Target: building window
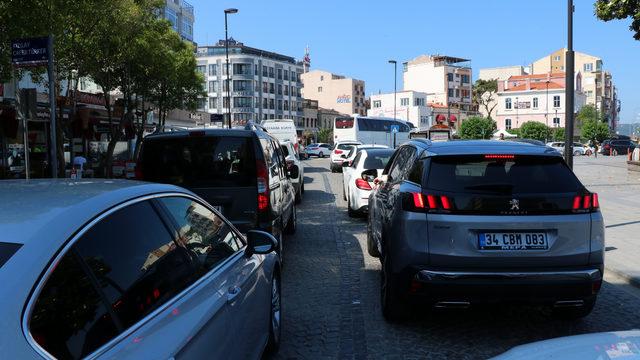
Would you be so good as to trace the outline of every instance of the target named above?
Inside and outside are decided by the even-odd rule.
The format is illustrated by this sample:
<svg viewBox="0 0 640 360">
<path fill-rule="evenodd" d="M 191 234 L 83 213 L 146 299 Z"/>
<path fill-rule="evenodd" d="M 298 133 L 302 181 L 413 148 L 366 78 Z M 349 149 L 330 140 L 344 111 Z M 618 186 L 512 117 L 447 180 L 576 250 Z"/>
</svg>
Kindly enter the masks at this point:
<svg viewBox="0 0 640 360">
<path fill-rule="evenodd" d="M 229 108 L 229 98 L 227 97 L 223 97 L 223 108 Z"/>
<path fill-rule="evenodd" d="M 228 87 L 229 83 L 228 80 L 224 80 L 223 83 L 223 91 L 229 91 L 229 85 Z"/>
<path fill-rule="evenodd" d="M 512 109 L 512 102 L 511 98 L 506 98 L 505 101 L 505 109 L 509 110 Z"/>
<path fill-rule="evenodd" d="M 275 87 L 274 83 L 269 83 L 269 93 L 274 94 L 275 92 Z"/>
<path fill-rule="evenodd" d="M 453 73 L 447 73 L 447 80 L 449 81 L 453 81 Z"/>
<path fill-rule="evenodd" d="M 289 102 L 286 100 L 284 100 L 283 103 L 283 109 L 288 111 L 289 109 Z"/>
<path fill-rule="evenodd" d="M 323 88 L 322 87 L 318 87 L 318 91 L 319 93 L 323 91 Z"/>
<path fill-rule="evenodd" d="M 533 108 L 536 109 L 538 108 L 538 99 L 539 98 L 535 97 L 533 99 Z"/>
<path fill-rule="evenodd" d="M 466 74 L 463 74 L 461 77 L 461 81 L 463 84 L 467 84 L 470 83 L 470 76 Z"/>
<path fill-rule="evenodd" d="M 171 22 L 172 26 L 173 29 L 177 31 L 178 30 L 177 23 L 177 16 L 174 10 L 168 7 L 166 7 L 165 10 L 165 18 Z"/>
<path fill-rule="evenodd" d="M 198 98 L 197 101 L 197 109 L 200 110 L 204 110 L 206 107 L 207 98 Z"/>
<path fill-rule="evenodd" d="M 251 91 L 251 85 L 252 81 L 250 80 L 234 80 L 233 83 L 233 90 L 236 91 Z"/>
<path fill-rule="evenodd" d="M 505 118 L 505 128 L 506 130 L 510 130 L 512 128 L 511 119 L 507 118 L 506 120 Z"/>
<path fill-rule="evenodd" d="M 560 66 L 560 70 L 563 71 L 564 71 L 565 67 L 564 66 Z"/>
<path fill-rule="evenodd" d="M 320 81 L 323 81 L 324 80 L 324 76 L 322 74 L 320 77 Z"/>
<path fill-rule="evenodd" d="M 284 95 L 287 96 L 289 95 L 289 87 L 288 85 L 284 85 Z"/>
<path fill-rule="evenodd" d="M 263 84 L 262 89 L 263 93 L 267 93 L 268 91 L 268 83 L 266 82 L 261 83 Z"/>
<path fill-rule="evenodd" d="M 585 63 L 584 66 L 584 70 L 585 72 L 589 72 L 593 71 L 593 64 L 591 63 Z"/>
<path fill-rule="evenodd" d="M 260 106 L 260 99 L 259 97 L 255 97 L 254 100 L 254 104 L 255 108 L 259 108 Z"/>
<path fill-rule="evenodd" d="M 277 79 L 282 80 L 282 69 L 278 68 L 277 71 Z"/>
<path fill-rule="evenodd" d="M 296 72 L 292 70 L 291 73 L 290 80 L 292 81 L 296 81 L 297 77 L 297 76 Z"/>
<path fill-rule="evenodd" d="M 269 67 L 268 69 L 269 77 L 274 78 L 275 78 L 274 68 L 273 67 Z"/>
<path fill-rule="evenodd" d="M 273 109 L 271 110 L 275 109 L 275 100 L 273 99 L 269 99 L 269 109 Z"/>
<path fill-rule="evenodd" d="M 277 84 L 277 93 L 278 95 L 282 95 L 282 86 L 281 84 Z"/>
<path fill-rule="evenodd" d="M 283 75 L 283 79 L 285 80 L 289 80 L 289 72 L 288 70 L 284 70 Z"/>
<path fill-rule="evenodd" d="M 281 110 L 283 110 L 283 101 L 281 100 L 277 100 L 277 110 L 283 111 Z"/>
<path fill-rule="evenodd" d="M 553 97 L 553 104 L 554 108 L 559 108 L 560 106 L 560 97 L 561 96 L 557 95 Z"/>
<path fill-rule="evenodd" d="M 83 91 L 87 88 L 86 80 L 85 78 L 81 78 L 80 81 L 79 86 L 80 84 L 80 90 Z"/>
<path fill-rule="evenodd" d="M 267 77 L 268 75 L 268 67 L 263 65 L 262 68 L 262 75 L 263 77 Z"/>
<path fill-rule="evenodd" d="M 254 74 L 255 76 L 259 76 L 259 71 L 258 66 L 256 63 L 254 66 Z"/>
<path fill-rule="evenodd" d="M 198 65 L 197 67 L 196 65 L 196 70 L 201 73 L 201 74 L 206 75 L 206 65 Z"/>
<path fill-rule="evenodd" d="M 233 75 L 251 75 L 251 71 L 250 64 L 233 64 Z"/>
<path fill-rule="evenodd" d="M 555 56 L 554 56 L 553 60 L 555 61 L 559 61 L 561 60 L 561 56 L 559 55 Z"/>
<path fill-rule="evenodd" d="M 213 92 L 217 92 L 217 81 L 209 81 L 209 87 L 208 92 L 212 93 Z"/>
<path fill-rule="evenodd" d="M 209 76 L 217 76 L 217 64 L 210 64 L 209 67 Z"/>
<path fill-rule="evenodd" d="M 402 98 L 400 99 L 401 101 L 400 105 L 403 106 L 408 106 L 409 104 L 409 98 Z"/>
<path fill-rule="evenodd" d="M 454 89 L 450 88 L 448 90 L 448 97 L 453 97 L 454 91 Z"/>
<path fill-rule="evenodd" d="M 252 102 L 253 97 L 234 97 L 233 100 L 233 107 L 236 108 L 249 108 L 253 107 Z"/>
<path fill-rule="evenodd" d="M 554 117 L 553 120 L 553 124 L 555 127 L 559 127 L 560 123 L 560 118 L 556 117 Z"/>
<path fill-rule="evenodd" d="M 217 109 L 217 97 L 210 97 L 209 100 L 209 109 Z"/>
<path fill-rule="evenodd" d="M 374 100 L 373 103 L 373 107 L 376 108 L 380 108 L 381 106 L 381 100 Z"/>
<path fill-rule="evenodd" d="M 423 98 L 414 98 L 414 106 L 425 106 L 425 99 Z"/>
<path fill-rule="evenodd" d="M 455 97 L 460 97 L 460 91 L 459 89 L 455 89 Z"/>
<path fill-rule="evenodd" d="M 268 99 L 264 98 L 263 99 L 263 109 L 268 109 Z"/>
</svg>

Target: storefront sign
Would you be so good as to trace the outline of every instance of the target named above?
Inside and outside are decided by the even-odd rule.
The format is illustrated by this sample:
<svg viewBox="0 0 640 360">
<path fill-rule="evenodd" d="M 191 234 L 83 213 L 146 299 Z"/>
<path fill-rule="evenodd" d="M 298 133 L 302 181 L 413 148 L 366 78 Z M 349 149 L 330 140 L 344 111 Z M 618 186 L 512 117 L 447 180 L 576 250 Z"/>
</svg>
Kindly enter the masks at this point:
<svg viewBox="0 0 640 360">
<path fill-rule="evenodd" d="M 37 38 L 15 39 L 11 42 L 12 55 L 12 64 L 19 66 L 35 66 L 46 65 L 48 60 L 48 38 L 45 37 Z"/>
<path fill-rule="evenodd" d="M 337 97 L 337 103 L 351 103 L 351 96 L 349 95 L 341 95 Z"/>
<path fill-rule="evenodd" d="M 515 108 L 518 109 L 530 109 L 531 107 L 531 102 L 516 102 L 515 104 Z"/>
<path fill-rule="evenodd" d="M 104 97 L 100 94 L 96 94 L 78 91 L 76 95 L 76 99 L 77 103 L 97 105 L 105 106 L 106 104 Z M 73 91 L 70 91 L 69 98 L 73 98 Z"/>
</svg>

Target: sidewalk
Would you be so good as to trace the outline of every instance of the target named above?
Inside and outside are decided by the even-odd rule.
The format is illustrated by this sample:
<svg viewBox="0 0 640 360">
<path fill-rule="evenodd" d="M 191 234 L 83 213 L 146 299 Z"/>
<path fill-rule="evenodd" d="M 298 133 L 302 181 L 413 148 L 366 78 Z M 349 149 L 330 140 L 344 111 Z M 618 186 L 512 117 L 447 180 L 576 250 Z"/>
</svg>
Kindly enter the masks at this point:
<svg viewBox="0 0 640 360">
<path fill-rule="evenodd" d="M 609 157 L 599 155 L 597 159 L 592 157 L 576 157 L 574 161 L 574 171 L 586 187 L 591 191 L 598 193 L 602 212 L 605 220 L 605 237 L 606 244 L 605 267 L 610 271 L 625 279 L 637 287 L 640 287 L 640 172 L 631 172 L 627 171 L 626 156 Z"/>
</svg>

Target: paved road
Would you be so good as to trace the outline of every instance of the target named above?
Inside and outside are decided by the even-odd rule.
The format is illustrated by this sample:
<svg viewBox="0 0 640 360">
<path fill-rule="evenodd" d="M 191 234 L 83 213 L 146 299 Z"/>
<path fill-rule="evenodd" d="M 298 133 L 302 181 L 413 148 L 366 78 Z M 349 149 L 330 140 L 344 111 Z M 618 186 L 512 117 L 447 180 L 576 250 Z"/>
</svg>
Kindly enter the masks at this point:
<svg viewBox="0 0 640 360">
<path fill-rule="evenodd" d="M 327 167 L 328 159 L 314 159 L 305 162 L 306 193 L 298 214 L 298 232 L 285 241 L 286 262 L 283 274 L 283 310 L 284 320 L 282 346 L 276 359 L 483 359 L 499 354 L 516 345 L 555 337 L 592 332 L 640 328 L 640 297 L 637 290 L 620 283 L 618 278 L 606 282 L 594 312 L 587 318 L 575 323 L 552 320 L 544 309 L 524 307 L 496 307 L 416 315 L 411 321 L 398 325 L 387 324 L 381 316 L 379 297 L 379 261 L 366 254 L 365 219 L 350 219 L 346 213 L 346 204 L 342 199 L 341 174 L 332 174 Z"/>
</svg>

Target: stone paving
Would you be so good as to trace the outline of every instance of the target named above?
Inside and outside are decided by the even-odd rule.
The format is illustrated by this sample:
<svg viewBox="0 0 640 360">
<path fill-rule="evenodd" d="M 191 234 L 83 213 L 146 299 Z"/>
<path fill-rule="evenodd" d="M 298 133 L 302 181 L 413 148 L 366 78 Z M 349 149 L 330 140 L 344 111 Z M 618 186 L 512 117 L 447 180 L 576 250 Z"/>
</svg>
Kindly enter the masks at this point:
<svg viewBox="0 0 640 360">
<path fill-rule="evenodd" d="M 606 281 L 596 307 L 590 316 L 578 322 L 553 320 L 545 309 L 526 307 L 507 307 L 500 306 L 434 313 L 416 311 L 412 319 L 402 324 L 389 324 L 382 318 L 379 299 L 380 262 L 366 253 L 366 219 L 349 219 L 341 193 L 341 174 L 332 174 L 328 169 L 328 159 L 314 159 L 305 162 L 305 196 L 299 209 L 297 234 L 285 239 L 285 267 L 283 271 L 283 333 L 281 349 L 274 359 L 482 359 L 497 355 L 517 345 L 555 337 L 594 332 L 640 328 L 640 296 L 636 289 L 629 290 L 623 282 Z M 600 194 L 607 224 L 608 244 L 621 249 L 633 240 L 633 233 L 640 234 L 637 224 L 624 224 L 637 221 L 640 214 L 631 210 L 640 201 L 628 187 L 635 186 L 636 179 L 622 171 L 620 158 L 588 159 L 576 159 L 576 172 L 590 189 Z M 607 261 L 624 263 L 627 251 L 610 250 Z M 628 239 L 616 237 L 626 232 Z M 605 181 L 616 185 L 607 186 Z"/>
</svg>

